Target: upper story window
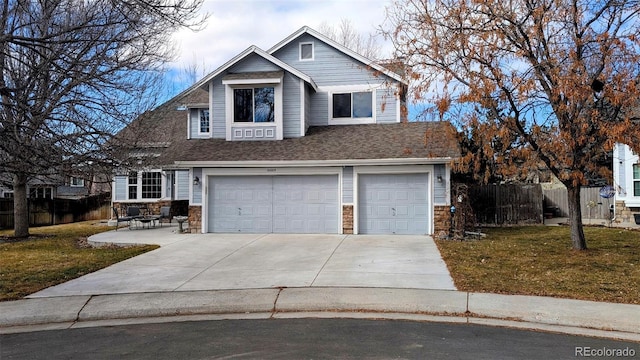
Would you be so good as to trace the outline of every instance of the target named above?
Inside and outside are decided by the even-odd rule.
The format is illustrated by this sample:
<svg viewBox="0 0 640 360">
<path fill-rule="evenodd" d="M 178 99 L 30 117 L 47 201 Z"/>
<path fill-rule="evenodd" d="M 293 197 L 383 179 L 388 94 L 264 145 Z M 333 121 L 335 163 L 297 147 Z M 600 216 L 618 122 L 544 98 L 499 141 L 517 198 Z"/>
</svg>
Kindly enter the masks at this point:
<svg viewBox="0 0 640 360">
<path fill-rule="evenodd" d="M 200 109 L 199 114 L 199 133 L 209 133 L 210 131 L 210 121 L 209 110 L 205 109 Z"/>
<path fill-rule="evenodd" d="M 633 167 L 633 196 L 640 196 L 640 164 L 634 164 Z"/>
<path fill-rule="evenodd" d="M 84 179 L 76 177 L 71 177 L 70 182 L 70 186 L 75 187 L 84 187 Z"/>
<path fill-rule="evenodd" d="M 233 106 L 233 122 L 244 122 L 263 123 L 274 122 L 275 118 L 274 93 L 274 87 L 258 87 L 256 88 L 239 88 L 233 89 L 234 93 Z"/>
<path fill-rule="evenodd" d="M 301 42 L 299 46 L 299 57 L 300 61 L 306 61 L 313 60 L 314 58 L 314 46 L 313 42 Z"/>
<path fill-rule="evenodd" d="M 332 93 L 332 119 L 356 119 L 373 118 L 373 99 L 372 92 L 368 91 L 362 92 Z"/>
</svg>

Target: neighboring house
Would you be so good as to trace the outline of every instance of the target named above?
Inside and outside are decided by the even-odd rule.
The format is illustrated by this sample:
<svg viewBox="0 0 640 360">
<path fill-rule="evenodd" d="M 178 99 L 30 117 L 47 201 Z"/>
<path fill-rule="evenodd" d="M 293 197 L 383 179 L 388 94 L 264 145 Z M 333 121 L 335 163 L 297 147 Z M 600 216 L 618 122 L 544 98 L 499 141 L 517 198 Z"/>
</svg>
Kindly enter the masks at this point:
<svg viewBox="0 0 640 360">
<path fill-rule="evenodd" d="M 143 203 L 154 209 L 179 201 L 188 201 L 189 226 L 195 232 L 414 234 L 430 234 L 448 230 L 450 199 L 450 162 L 460 156 L 452 125 L 447 122 L 406 122 L 405 96 L 407 85 L 402 76 L 357 54 L 307 27 L 303 27 L 267 51 L 252 46 L 236 56 L 178 96 L 131 123 L 116 138 L 135 144 L 130 158 L 120 168 L 113 182 L 114 206 Z"/>
<path fill-rule="evenodd" d="M 613 155 L 614 162 L 613 166 L 614 182 L 616 192 L 615 197 L 615 217 L 617 222 L 634 222 L 634 214 L 640 213 L 640 160 L 638 155 L 633 152 L 629 146 L 622 144 L 615 144 Z"/>
</svg>

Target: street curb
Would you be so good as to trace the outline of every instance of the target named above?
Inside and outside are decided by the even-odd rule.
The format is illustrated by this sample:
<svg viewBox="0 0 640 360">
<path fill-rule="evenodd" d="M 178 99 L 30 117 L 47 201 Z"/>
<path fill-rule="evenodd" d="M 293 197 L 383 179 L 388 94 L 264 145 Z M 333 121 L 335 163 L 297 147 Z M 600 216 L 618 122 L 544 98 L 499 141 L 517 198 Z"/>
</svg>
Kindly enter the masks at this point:
<svg viewBox="0 0 640 360">
<path fill-rule="evenodd" d="M 640 305 L 606 303 L 578 300 L 516 295 L 507 295 L 439 290 L 381 288 L 332 288 L 310 287 L 302 288 L 188 291 L 77 296 L 29 299 L 0 303 L 0 333 L 6 333 L 52 329 L 84 327 L 108 323 L 116 324 L 145 319 L 152 322 L 178 321 L 196 316 L 208 316 L 228 318 L 355 317 L 375 319 L 399 318 L 423 321 L 448 321 L 580 334 L 629 340 L 640 342 Z"/>
</svg>

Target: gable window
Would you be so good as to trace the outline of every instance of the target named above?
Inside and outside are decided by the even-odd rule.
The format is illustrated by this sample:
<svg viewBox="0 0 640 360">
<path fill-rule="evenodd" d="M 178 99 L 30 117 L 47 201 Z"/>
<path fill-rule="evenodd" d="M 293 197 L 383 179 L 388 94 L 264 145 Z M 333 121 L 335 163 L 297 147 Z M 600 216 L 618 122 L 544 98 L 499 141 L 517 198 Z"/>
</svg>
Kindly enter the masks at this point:
<svg viewBox="0 0 640 360">
<path fill-rule="evenodd" d="M 373 103 L 372 92 L 368 91 L 363 92 L 341 93 L 332 93 L 332 118 L 337 119 L 352 118 L 356 119 L 363 118 L 371 118 L 373 115 Z"/>
<path fill-rule="evenodd" d="M 299 59 L 302 61 L 306 61 L 315 59 L 314 58 L 314 44 L 311 42 L 301 42 L 299 48 L 299 52 L 300 54 Z"/>
<path fill-rule="evenodd" d="M 210 131 L 210 121 L 209 110 L 205 109 L 202 109 L 198 112 L 200 113 L 199 120 L 199 133 L 209 133 Z"/>
<path fill-rule="evenodd" d="M 233 109 L 234 122 L 250 122 L 257 123 L 274 122 L 275 118 L 274 87 L 259 87 L 255 88 L 234 88 Z"/>
<path fill-rule="evenodd" d="M 633 167 L 633 196 L 639 196 L 640 198 L 640 164 L 634 164 Z"/>
</svg>

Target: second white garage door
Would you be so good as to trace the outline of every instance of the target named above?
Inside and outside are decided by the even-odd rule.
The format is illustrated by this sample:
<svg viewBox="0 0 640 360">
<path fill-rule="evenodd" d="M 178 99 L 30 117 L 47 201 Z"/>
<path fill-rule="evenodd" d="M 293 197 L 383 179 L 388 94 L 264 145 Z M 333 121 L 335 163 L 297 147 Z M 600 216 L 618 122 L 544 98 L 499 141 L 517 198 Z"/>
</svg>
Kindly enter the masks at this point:
<svg viewBox="0 0 640 360">
<path fill-rule="evenodd" d="M 417 174 L 364 174 L 359 176 L 359 185 L 358 196 L 359 208 L 358 219 L 359 233 L 364 234 L 428 234 L 430 229 L 428 190 L 428 174 L 424 173 Z"/>
<path fill-rule="evenodd" d="M 226 233 L 242 232 L 253 233 L 339 233 L 338 175 L 319 175 L 305 176 L 227 176 L 211 177 L 209 181 L 208 204 L 209 217 L 208 215 L 209 232 Z"/>
</svg>

